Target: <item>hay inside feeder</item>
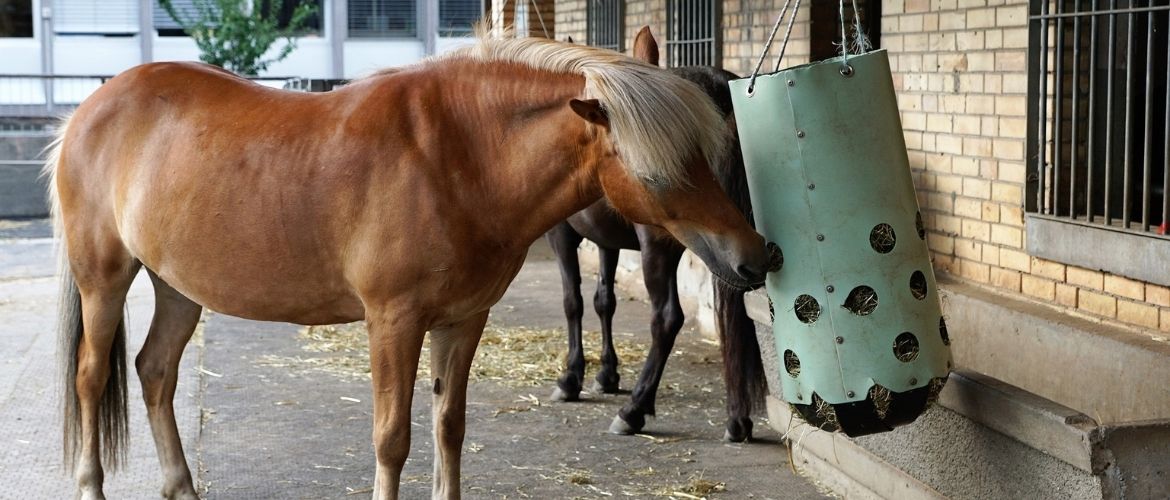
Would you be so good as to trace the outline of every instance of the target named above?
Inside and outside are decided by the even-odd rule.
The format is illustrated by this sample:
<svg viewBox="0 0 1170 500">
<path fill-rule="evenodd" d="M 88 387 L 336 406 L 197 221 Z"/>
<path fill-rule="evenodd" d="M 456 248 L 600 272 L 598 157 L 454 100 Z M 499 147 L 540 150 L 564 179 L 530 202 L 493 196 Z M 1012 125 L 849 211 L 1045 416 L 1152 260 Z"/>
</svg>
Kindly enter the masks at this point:
<svg viewBox="0 0 1170 500">
<path fill-rule="evenodd" d="M 809 324 L 814 323 L 818 319 L 821 312 L 821 307 L 815 298 L 810 295 L 802 294 L 795 299 L 794 306 L 794 311 L 798 319 L 803 323 Z"/>
<path fill-rule="evenodd" d="M 917 338 L 910 332 L 903 332 L 897 336 L 893 344 L 893 351 L 895 356 L 902 362 L 910 362 L 917 358 L 919 351 L 919 343 Z"/>
<path fill-rule="evenodd" d="M 924 274 L 920 271 L 915 271 L 911 276 L 909 284 L 911 293 L 916 300 L 924 300 L 928 293 L 928 285 Z"/>
<path fill-rule="evenodd" d="M 871 246 L 876 252 L 884 254 L 892 251 L 896 244 L 896 236 L 892 226 L 885 223 L 879 223 L 871 231 L 869 239 Z"/>
<path fill-rule="evenodd" d="M 797 355 L 791 350 L 785 350 L 783 356 L 785 369 L 788 374 L 794 378 L 799 376 L 801 369 L 800 361 Z"/>
<path fill-rule="evenodd" d="M 876 292 L 872 287 L 861 285 L 851 290 L 842 306 L 857 316 L 864 316 L 872 313 L 878 305 L 878 297 Z"/>
<path fill-rule="evenodd" d="M 840 428 L 840 423 L 837 418 L 836 410 L 833 405 L 826 402 L 818 395 L 814 393 L 812 397 L 812 404 L 817 416 L 823 421 L 819 427 L 823 430 L 834 431 Z"/>
<path fill-rule="evenodd" d="M 894 398 L 893 393 L 887 388 L 878 384 L 874 384 L 868 392 L 868 397 L 874 407 L 874 410 L 879 419 L 885 419 L 887 415 Z"/>
</svg>

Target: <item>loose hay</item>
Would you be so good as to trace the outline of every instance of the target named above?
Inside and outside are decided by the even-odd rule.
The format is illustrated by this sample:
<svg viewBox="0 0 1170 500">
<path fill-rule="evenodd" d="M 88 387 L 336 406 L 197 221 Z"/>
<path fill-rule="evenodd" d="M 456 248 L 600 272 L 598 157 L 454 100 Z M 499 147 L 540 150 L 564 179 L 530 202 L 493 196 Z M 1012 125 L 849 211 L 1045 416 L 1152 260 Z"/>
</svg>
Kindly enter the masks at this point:
<svg viewBox="0 0 1170 500">
<path fill-rule="evenodd" d="M 885 223 L 879 223 L 871 231 L 869 240 L 873 249 L 877 252 L 883 254 L 888 253 L 894 249 L 896 242 L 896 236 L 892 226 Z"/>
<path fill-rule="evenodd" d="M 820 398 L 820 396 L 814 393 L 812 397 L 812 402 L 817 415 L 821 418 L 823 422 L 820 426 L 822 430 L 835 430 L 840 428 L 840 424 L 838 420 L 835 408 L 830 404 Z"/>
<path fill-rule="evenodd" d="M 872 287 L 861 285 L 852 289 L 847 297 L 843 307 L 856 315 L 863 316 L 870 314 L 875 310 L 878 304 L 878 297 L 876 292 Z"/>
<path fill-rule="evenodd" d="M 485 327 L 470 374 L 470 380 L 477 381 L 491 380 L 513 387 L 535 387 L 545 385 L 557 378 L 564 368 L 567 349 L 567 336 L 563 329 L 538 329 L 490 324 Z M 308 352 L 325 354 L 321 356 L 264 356 L 257 358 L 256 363 L 265 366 L 287 368 L 304 373 L 323 373 L 345 379 L 370 379 L 368 333 L 364 321 L 341 325 L 313 326 L 303 329 L 298 336 L 302 349 Z M 640 360 L 645 357 L 646 348 L 644 344 L 615 337 L 614 344 L 619 359 Z M 419 363 L 419 374 L 430 374 L 429 338 L 424 344 Z M 599 348 L 587 349 L 586 364 L 594 370 L 600 368 Z M 623 378 L 632 379 L 636 377 L 638 364 L 621 364 L 619 370 Z M 583 332 L 586 346 L 601 346 L 600 332 Z"/>
<path fill-rule="evenodd" d="M 878 384 L 874 384 L 868 392 L 868 397 L 873 405 L 878 418 L 884 420 L 887 415 L 894 398 L 892 393 L 889 389 Z"/>
<path fill-rule="evenodd" d="M 798 319 L 802 322 L 808 324 L 814 323 L 818 319 L 821 312 L 821 307 L 814 297 L 806 294 L 802 294 L 795 299 L 794 306 L 794 311 Z"/>
</svg>

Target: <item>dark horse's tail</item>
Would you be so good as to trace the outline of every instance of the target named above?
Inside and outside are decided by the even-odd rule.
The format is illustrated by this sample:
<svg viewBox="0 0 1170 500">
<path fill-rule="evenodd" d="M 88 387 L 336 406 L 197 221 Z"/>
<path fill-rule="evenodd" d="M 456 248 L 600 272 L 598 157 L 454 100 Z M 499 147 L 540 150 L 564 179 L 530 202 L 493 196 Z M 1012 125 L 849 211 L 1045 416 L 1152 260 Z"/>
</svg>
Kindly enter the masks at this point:
<svg viewBox="0 0 1170 500">
<path fill-rule="evenodd" d="M 748 317 L 744 301 L 744 290 L 714 278 L 716 321 L 720 336 L 724 366 L 724 377 L 728 388 L 729 438 L 736 442 L 751 436 L 750 413 L 762 405 L 768 389 L 754 322 Z M 740 149 L 728 82 L 739 77 L 727 71 L 708 67 L 692 67 L 675 70 L 682 76 L 701 86 L 725 116 L 731 133 L 729 151 L 723 164 L 714 166 L 713 173 L 727 195 L 753 226 L 754 222 L 742 153 Z"/>
<path fill-rule="evenodd" d="M 64 460 L 68 470 L 73 470 L 79 451 L 81 416 L 76 384 L 78 368 L 78 353 L 83 334 L 83 319 L 80 292 L 72 273 L 63 234 L 61 216 L 57 196 L 56 177 L 62 141 L 68 124 L 67 120 L 59 127 L 58 137 L 49 147 L 44 174 L 48 179 L 55 233 L 60 242 L 58 269 L 61 284 L 59 300 L 58 327 L 58 353 L 63 386 L 63 428 Z M 124 318 L 119 321 L 109 356 L 110 374 L 99 403 L 98 427 L 106 467 L 113 471 L 118 466 L 128 439 L 126 360 L 126 332 Z"/>
</svg>

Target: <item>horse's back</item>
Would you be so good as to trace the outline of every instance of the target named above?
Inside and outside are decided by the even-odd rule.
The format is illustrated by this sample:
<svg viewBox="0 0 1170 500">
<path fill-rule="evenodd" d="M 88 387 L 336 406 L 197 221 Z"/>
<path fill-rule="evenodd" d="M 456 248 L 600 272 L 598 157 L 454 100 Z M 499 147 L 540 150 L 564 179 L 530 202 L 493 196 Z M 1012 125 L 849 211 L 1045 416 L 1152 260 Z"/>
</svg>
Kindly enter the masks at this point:
<svg viewBox="0 0 1170 500">
<path fill-rule="evenodd" d="M 81 249 L 87 242 L 116 240 L 128 253 L 185 295 L 210 308 L 246 317 L 306 322 L 360 319 L 360 302 L 352 295 L 337 256 L 343 249 L 342 231 L 328 213 L 354 213 L 354 197 L 339 195 L 344 185 L 335 179 L 346 174 L 327 169 L 348 158 L 330 147 L 330 139 L 306 126 L 308 122 L 331 120 L 327 104 L 306 95 L 265 88 L 216 68 L 194 63 L 154 63 L 133 68 L 106 83 L 80 106 L 68 124 L 57 169 L 57 186 L 67 239 Z M 233 281 L 246 287 L 224 286 Z"/>
</svg>

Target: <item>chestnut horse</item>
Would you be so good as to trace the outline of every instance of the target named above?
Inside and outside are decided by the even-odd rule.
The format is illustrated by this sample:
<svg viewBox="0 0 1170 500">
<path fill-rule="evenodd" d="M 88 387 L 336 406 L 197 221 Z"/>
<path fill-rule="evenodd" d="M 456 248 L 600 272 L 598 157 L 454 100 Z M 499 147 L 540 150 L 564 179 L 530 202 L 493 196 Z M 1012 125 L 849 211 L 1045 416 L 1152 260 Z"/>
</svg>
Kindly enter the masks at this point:
<svg viewBox="0 0 1170 500">
<path fill-rule="evenodd" d="M 640 250 L 643 276 L 652 307 L 651 346 L 628 403 L 622 407 L 610 426 L 612 433 L 629 434 L 641 431 L 648 415 L 654 415 L 656 395 L 666 363 L 685 319 L 679 303 L 676 274 L 685 247 L 659 227 L 629 223 L 602 199 L 554 227 L 546 236 L 557 257 L 562 277 L 565 311 L 568 323 L 569 356 L 551 398 L 562 401 L 576 401 L 583 387 L 585 363 L 581 332 L 583 305 L 580 289 L 581 279 L 577 250 L 584 238 L 597 244 L 599 257 L 599 276 L 593 302 L 601 323 L 602 341 L 601 368 L 595 378 L 594 391 L 616 393 L 619 389 L 618 358 L 613 344 L 612 321 L 617 305 L 614 280 L 620 249 Z M 747 315 L 743 297 L 745 288 L 722 279 L 713 279 L 716 325 L 720 338 L 728 415 L 724 438 L 735 443 L 749 439 L 752 433 L 751 411 L 762 401 L 766 391 L 763 366 L 752 320 Z M 751 221 L 751 208 L 744 168 L 737 137 L 733 134 L 725 160 L 712 167 L 717 180 L 737 207 Z M 671 68 L 673 73 L 695 83 L 711 97 L 729 125 L 735 125 L 728 82 L 739 77 L 726 71 L 710 67 Z M 643 27 L 634 38 L 633 56 L 652 65 L 658 65 L 658 46 L 648 27 Z"/>
<path fill-rule="evenodd" d="M 124 298 L 136 272 L 145 267 L 155 287 L 156 312 L 136 364 L 164 477 L 164 497 L 196 498 L 171 409 L 179 359 L 203 308 L 250 319 L 315 324 L 368 321 L 374 412 L 375 498 L 395 498 L 409 448 L 411 401 L 424 334 L 430 331 L 433 386 L 434 497 L 458 498 L 468 370 L 489 311 L 521 267 L 529 245 L 555 224 L 605 196 L 623 216 L 640 223 L 660 225 L 702 257 L 717 275 L 759 284 L 771 265 L 765 245 L 720 189 L 708 166 L 721 163 L 729 133 L 716 108 L 698 87 L 663 70 L 613 52 L 538 39 L 487 40 L 444 57 L 363 79 L 331 93 L 303 94 L 269 89 L 199 63 L 156 63 L 136 67 L 112 79 L 81 104 L 63 128 L 48 165 L 58 234 L 63 238 L 61 338 L 65 373 L 65 453 L 82 498 L 102 498 L 103 466 L 113 467 L 126 443 Z"/>
</svg>

